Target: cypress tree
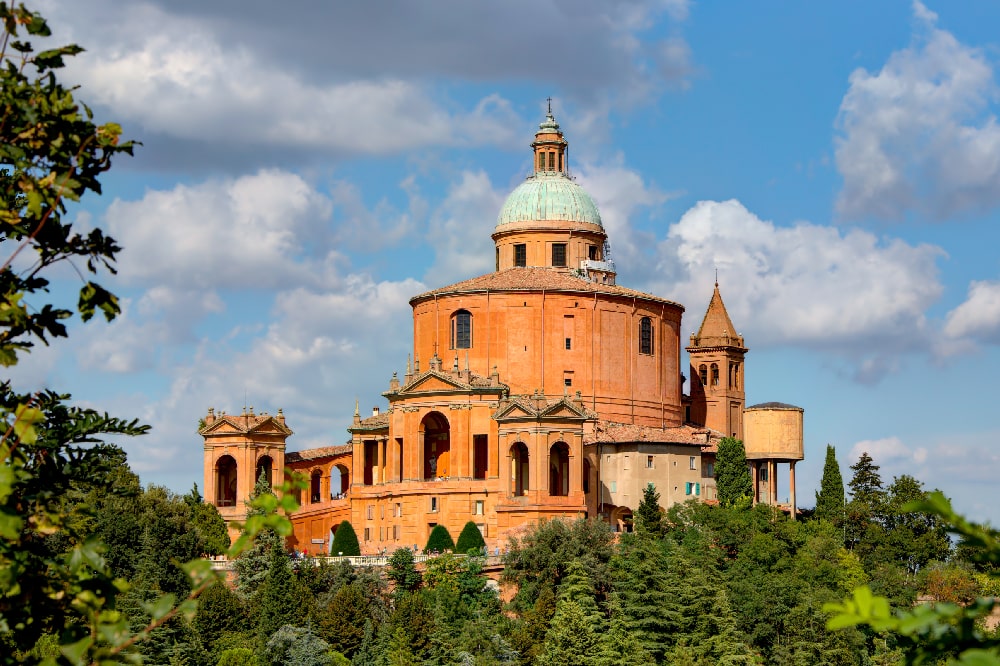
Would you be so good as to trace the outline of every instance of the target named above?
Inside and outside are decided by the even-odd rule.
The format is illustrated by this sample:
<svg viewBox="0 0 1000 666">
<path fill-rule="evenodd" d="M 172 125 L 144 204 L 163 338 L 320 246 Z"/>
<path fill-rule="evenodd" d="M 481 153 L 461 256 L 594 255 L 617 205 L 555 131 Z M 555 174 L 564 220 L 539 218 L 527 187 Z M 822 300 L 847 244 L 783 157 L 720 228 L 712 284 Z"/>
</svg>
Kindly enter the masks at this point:
<svg viewBox="0 0 1000 666">
<path fill-rule="evenodd" d="M 548 666 L 554 664 L 569 666 L 591 666 L 597 642 L 597 635 L 580 605 L 573 601 L 565 598 L 559 601 L 540 654 L 536 657 L 535 662 L 538 666 Z"/>
<path fill-rule="evenodd" d="M 335 531 L 334 538 L 331 547 L 331 554 L 335 556 L 341 555 L 346 556 L 359 556 L 361 553 L 359 544 L 356 533 L 349 521 L 346 520 L 341 522 Z"/>
<path fill-rule="evenodd" d="M 449 550 L 454 550 L 455 546 L 454 542 L 447 528 L 442 523 L 434 526 L 429 536 L 427 543 L 425 547 L 425 551 L 435 551 L 440 553 Z"/>
<path fill-rule="evenodd" d="M 660 496 L 653 483 L 648 483 L 643 492 L 643 498 L 635 513 L 635 523 L 637 532 L 656 538 L 661 538 L 665 535 L 664 515 L 659 505 Z"/>
<path fill-rule="evenodd" d="M 719 502 L 722 506 L 731 507 L 742 501 L 749 500 L 752 496 L 753 488 L 745 453 L 745 449 L 742 441 L 731 437 L 725 437 L 719 441 L 715 469 L 715 476 L 717 483 L 717 491 Z"/>
<path fill-rule="evenodd" d="M 480 552 L 485 546 L 485 541 L 477 525 L 472 521 L 468 521 L 463 528 L 458 539 L 455 549 L 457 553 L 463 554 L 467 554 L 469 550 L 475 549 Z"/>
<path fill-rule="evenodd" d="M 282 548 L 276 547 L 271 551 L 270 565 L 264 582 L 260 589 L 258 610 L 258 634 L 266 641 L 284 625 L 296 625 L 301 617 L 302 610 L 297 589 L 297 583 L 292 573 L 289 559 Z"/>
<path fill-rule="evenodd" d="M 816 494 L 816 501 L 815 516 L 819 519 L 829 520 L 838 522 L 843 519 L 845 503 L 844 486 L 842 477 L 835 453 L 835 446 L 827 444 L 826 457 L 820 490 Z"/>
</svg>

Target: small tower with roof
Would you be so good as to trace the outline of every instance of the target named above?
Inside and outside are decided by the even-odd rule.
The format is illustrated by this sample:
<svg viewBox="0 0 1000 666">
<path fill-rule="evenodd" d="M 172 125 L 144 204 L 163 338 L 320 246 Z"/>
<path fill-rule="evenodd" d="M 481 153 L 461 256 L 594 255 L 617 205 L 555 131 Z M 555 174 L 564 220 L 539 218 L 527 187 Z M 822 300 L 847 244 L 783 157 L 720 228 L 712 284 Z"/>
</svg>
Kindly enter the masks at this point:
<svg viewBox="0 0 1000 666">
<path fill-rule="evenodd" d="M 721 297 L 717 281 L 712 297 L 698 332 L 691 335 L 688 348 L 691 380 L 690 389 L 691 406 L 689 419 L 693 423 L 705 426 L 728 436 L 743 439 L 743 413 L 745 405 L 744 372 L 744 357 L 748 350 L 741 335 L 735 329 Z"/>
</svg>

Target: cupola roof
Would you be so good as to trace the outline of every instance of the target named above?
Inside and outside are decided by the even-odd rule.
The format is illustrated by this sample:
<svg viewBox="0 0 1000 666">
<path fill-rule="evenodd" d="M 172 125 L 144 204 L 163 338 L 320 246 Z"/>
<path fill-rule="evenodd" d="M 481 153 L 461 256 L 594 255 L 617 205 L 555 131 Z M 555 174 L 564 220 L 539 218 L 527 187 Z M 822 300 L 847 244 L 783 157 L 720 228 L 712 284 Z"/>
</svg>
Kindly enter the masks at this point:
<svg viewBox="0 0 1000 666">
<path fill-rule="evenodd" d="M 513 223 L 542 221 L 579 222 L 602 226 L 600 215 L 596 205 L 590 195 L 569 176 L 567 153 L 568 144 L 550 109 L 545 119 L 541 124 L 531 145 L 534 150 L 534 173 L 511 192 L 500 211 L 497 222 L 497 229 Z"/>
</svg>

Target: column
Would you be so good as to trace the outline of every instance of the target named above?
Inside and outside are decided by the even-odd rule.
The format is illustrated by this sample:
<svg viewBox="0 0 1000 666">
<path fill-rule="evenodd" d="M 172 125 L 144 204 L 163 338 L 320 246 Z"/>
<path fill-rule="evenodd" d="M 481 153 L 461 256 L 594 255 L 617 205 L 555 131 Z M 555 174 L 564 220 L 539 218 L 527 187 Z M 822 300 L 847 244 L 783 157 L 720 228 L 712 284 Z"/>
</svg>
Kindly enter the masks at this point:
<svg viewBox="0 0 1000 666">
<path fill-rule="evenodd" d="M 778 502 L 777 475 L 777 462 L 769 459 L 768 464 L 770 468 L 769 479 L 771 500 L 770 504 L 773 506 L 777 506 Z"/>
<path fill-rule="evenodd" d="M 425 445 L 425 432 L 421 429 L 418 433 L 417 460 L 414 469 L 416 473 L 413 476 L 414 479 L 420 480 L 424 480 L 424 467 Z"/>
<path fill-rule="evenodd" d="M 569 452 L 569 496 L 582 495 L 583 451 L 582 437 L 578 435 L 573 437 L 574 445 Z"/>
<path fill-rule="evenodd" d="M 790 489 L 791 519 L 796 520 L 796 494 L 795 471 L 795 467 L 796 461 L 790 461 Z"/>
<path fill-rule="evenodd" d="M 752 485 L 752 504 L 755 505 L 758 503 L 760 494 L 759 489 L 759 482 L 758 463 L 756 460 L 752 460 L 750 464 L 751 465 Z"/>
<path fill-rule="evenodd" d="M 373 485 L 381 484 L 383 480 L 384 460 L 384 453 L 383 442 L 379 439 L 374 440 L 376 452 L 376 459 L 373 472 Z"/>
</svg>

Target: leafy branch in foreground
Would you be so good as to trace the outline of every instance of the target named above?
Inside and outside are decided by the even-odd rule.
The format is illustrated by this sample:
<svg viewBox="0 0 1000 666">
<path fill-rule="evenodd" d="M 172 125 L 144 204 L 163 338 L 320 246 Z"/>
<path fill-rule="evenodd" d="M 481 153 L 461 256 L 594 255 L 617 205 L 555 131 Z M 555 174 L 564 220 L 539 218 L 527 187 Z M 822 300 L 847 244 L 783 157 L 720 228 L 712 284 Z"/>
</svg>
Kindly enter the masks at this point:
<svg viewBox="0 0 1000 666">
<path fill-rule="evenodd" d="M 983 621 L 998 606 L 998 599 L 992 596 L 980 597 L 968 605 L 949 603 L 925 604 L 909 609 L 892 611 L 887 598 L 874 595 L 869 587 L 861 586 L 845 602 L 825 604 L 824 611 L 835 614 L 828 621 L 828 629 L 836 630 L 865 624 L 877 632 L 894 635 L 903 651 L 907 665 L 935 664 L 946 658 L 951 663 L 981 666 L 1000 666 L 1000 637 L 990 636 L 983 630 Z M 939 517 L 947 524 L 949 532 L 959 535 L 975 562 L 995 566 L 1000 564 L 1000 539 L 995 531 L 969 521 L 955 511 L 942 493 L 935 491 L 927 499 L 907 504 L 904 509 L 911 512 L 925 512 Z"/>
</svg>

